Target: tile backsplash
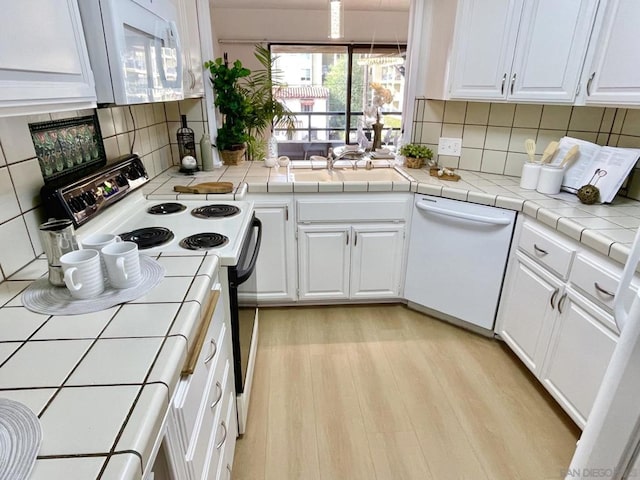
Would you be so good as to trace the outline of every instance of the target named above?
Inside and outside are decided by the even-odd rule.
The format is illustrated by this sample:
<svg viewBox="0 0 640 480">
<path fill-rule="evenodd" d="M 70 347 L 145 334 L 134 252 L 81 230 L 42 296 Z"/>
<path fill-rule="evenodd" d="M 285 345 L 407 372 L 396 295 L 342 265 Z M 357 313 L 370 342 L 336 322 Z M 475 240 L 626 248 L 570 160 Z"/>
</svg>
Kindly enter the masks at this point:
<svg viewBox="0 0 640 480">
<path fill-rule="evenodd" d="M 77 111 L 18 117 L 0 118 L 0 282 L 26 265 L 43 252 L 37 228 L 45 219 L 40 204 L 39 191 L 44 183 L 27 124 L 32 123 L 93 114 L 94 110 Z M 108 162 L 133 151 L 140 156 L 150 176 L 154 177 L 174 164 L 178 164 L 176 133 L 180 125 L 180 114 L 186 114 L 189 127 L 193 129 L 197 142 L 207 127 L 205 109 L 200 99 L 190 99 L 182 101 L 120 107 L 98 108 L 97 112 Z"/>
<path fill-rule="evenodd" d="M 617 108 L 466 102 L 432 100 L 420 98 L 416 100 L 412 134 L 412 141 L 427 145 L 436 152 L 439 137 L 462 138 L 462 152 L 460 157 L 438 156 L 438 162 L 445 166 L 469 170 L 513 176 L 520 176 L 523 163 L 528 159 L 523 142 L 530 137 L 536 141 L 536 152 L 539 156 L 550 141 L 557 140 L 566 135 L 606 146 L 640 148 L 640 110 Z M 640 201 L 640 166 L 636 165 L 628 183 L 626 195 Z"/>
</svg>

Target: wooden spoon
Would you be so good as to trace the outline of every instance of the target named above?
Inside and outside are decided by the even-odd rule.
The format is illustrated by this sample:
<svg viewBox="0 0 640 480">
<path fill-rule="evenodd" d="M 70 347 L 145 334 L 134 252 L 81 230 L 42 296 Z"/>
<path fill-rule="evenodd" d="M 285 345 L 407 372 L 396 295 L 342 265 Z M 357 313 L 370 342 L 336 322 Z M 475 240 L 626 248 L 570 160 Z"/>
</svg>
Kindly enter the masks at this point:
<svg viewBox="0 0 640 480">
<path fill-rule="evenodd" d="M 534 140 L 532 139 L 528 139 L 526 140 L 525 141 L 525 149 L 529 157 L 530 162 L 534 162 L 535 160 L 535 156 L 536 144 Z"/>
<path fill-rule="evenodd" d="M 560 164 L 561 169 L 562 168 L 569 165 L 575 158 L 578 155 L 579 151 L 579 145 L 575 145 L 569 149 L 565 156 Z"/>
<path fill-rule="evenodd" d="M 542 155 L 541 162 L 542 163 L 549 163 L 557 151 L 560 144 L 556 141 L 551 141 L 545 149 Z"/>
</svg>

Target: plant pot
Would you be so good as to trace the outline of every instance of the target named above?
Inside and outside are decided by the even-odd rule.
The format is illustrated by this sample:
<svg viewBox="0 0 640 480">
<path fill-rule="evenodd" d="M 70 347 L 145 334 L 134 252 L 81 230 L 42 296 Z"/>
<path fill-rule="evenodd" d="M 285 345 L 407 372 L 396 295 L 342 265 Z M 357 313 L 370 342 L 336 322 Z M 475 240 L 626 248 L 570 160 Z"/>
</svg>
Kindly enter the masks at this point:
<svg viewBox="0 0 640 480">
<path fill-rule="evenodd" d="M 406 157 L 405 164 L 406 167 L 411 168 L 422 168 L 425 162 L 425 159 L 423 158 L 410 157 Z"/>
<path fill-rule="evenodd" d="M 244 158 L 246 150 L 246 145 L 236 149 L 226 150 L 221 150 L 219 151 L 222 162 L 226 165 L 238 165 L 244 162 Z"/>
</svg>

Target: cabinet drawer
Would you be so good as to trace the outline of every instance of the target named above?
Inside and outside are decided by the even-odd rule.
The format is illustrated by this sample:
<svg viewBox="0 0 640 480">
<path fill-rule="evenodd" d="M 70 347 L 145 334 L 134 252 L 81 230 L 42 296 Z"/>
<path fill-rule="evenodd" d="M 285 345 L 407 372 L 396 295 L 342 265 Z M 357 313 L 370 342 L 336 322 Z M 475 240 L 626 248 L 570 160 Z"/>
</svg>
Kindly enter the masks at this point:
<svg viewBox="0 0 640 480">
<path fill-rule="evenodd" d="M 227 407 L 225 424 L 227 429 L 227 433 L 225 441 L 221 447 L 220 457 L 217 471 L 216 480 L 230 480 L 231 478 L 237 432 L 237 417 L 235 409 L 235 399 L 232 390 L 229 394 L 229 401 Z"/>
<path fill-rule="evenodd" d="M 189 448 L 196 426 L 202 403 L 206 394 L 206 390 L 210 385 L 224 351 L 224 345 L 226 333 L 226 324 L 224 320 L 224 310 L 222 306 L 221 298 L 219 298 L 217 306 L 215 310 L 201 350 L 196 362 L 193 374 L 182 377 L 176 391 L 174 403 L 179 432 L 185 451 Z"/>
<path fill-rule="evenodd" d="M 198 412 L 198 420 L 187 445 L 186 456 L 187 462 L 198 479 L 205 466 L 207 457 L 211 455 L 207 450 L 207 440 L 212 433 L 214 427 L 215 419 L 220 415 L 221 405 L 225 398 L 230 366 L 230 356 L 227 352 L 225 338 L 228 333 L 223 327 L 222 335 L 221 354 L 217 360 L 213 374 L 202 397 Z"/>
<path fill-rule="evenodd" d="M 235 413 L 235 391 L 232 384 L 233 380 L 232 370 L 229 362 L 229 367 L 225 369 L 224 380 L 222 383 L 223 394 L 219 403 L 212 413 L 213 417 L 210 422 L 210 434 L 208 438 L 203 437 L 200 439 L 201 443 L 207 446 L 207 456 L 201 478 L 198 474 L 197 478 L 215 479 L 218 473 L 220 464 L 223 459 L 223 452 L 226 444 L 236 440 L 237 428 L 235 423 L 231 424 L 227 418 L 229 408 L 232 408 Z M 236 418 L 234 415 L 234 422 Z"/>
<path fill-rule="evenodd" d="M 576 249 L 572 245 L 555 235 L 543 231 L 537 226 L 525 223 L 522 228 L 518 246 L 519 248 L 537 261 L 551 270 L 562 278 L 566 280 Z"/>
<path fill-rule="evenodd" d="M 410 207 L 409 196 L 400 197 L 394 196 L 390 198 L 379 199 L 362 197 L 347 200 L 343 198 L 330 196 L 322 198 L 297 200 L 297 222 L 332 222 L 355 221 L 406 221 Z"/>
<path fill-rule="evenodd" d="M 621 273 L 621 269 L 617 272 L 609 270 L 600 265 L 594 263 L 583 255 L 579 254 L 577 256 L 571 272 L 570 279 L 571 283 L 576 287 L 591 300 L 611 311 L 614 305 L 614 295 L 619 283 Z"/>
</svg>

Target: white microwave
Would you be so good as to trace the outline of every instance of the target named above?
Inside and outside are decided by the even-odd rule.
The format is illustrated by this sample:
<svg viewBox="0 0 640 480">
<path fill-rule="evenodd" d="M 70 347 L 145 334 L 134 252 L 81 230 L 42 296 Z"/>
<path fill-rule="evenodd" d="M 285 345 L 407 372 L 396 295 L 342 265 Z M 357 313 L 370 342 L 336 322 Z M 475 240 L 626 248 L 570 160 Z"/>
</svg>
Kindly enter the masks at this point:
<svg viewBox="0 0 640 480">
<path fill-rule="evenodd" d="M 183 99 L 182 76 L 182 55 L 177 25 L 178 13 L 170 0 L 79 0 L 79 7 L 91 65 L 95 79 L 97 98 L 98 103 L 123 105 L 178 100 Z"/>
</svg>

